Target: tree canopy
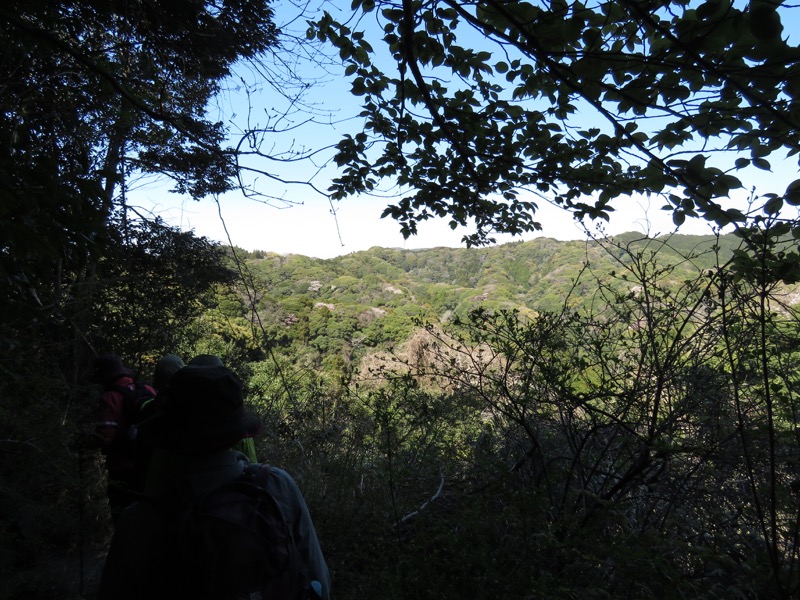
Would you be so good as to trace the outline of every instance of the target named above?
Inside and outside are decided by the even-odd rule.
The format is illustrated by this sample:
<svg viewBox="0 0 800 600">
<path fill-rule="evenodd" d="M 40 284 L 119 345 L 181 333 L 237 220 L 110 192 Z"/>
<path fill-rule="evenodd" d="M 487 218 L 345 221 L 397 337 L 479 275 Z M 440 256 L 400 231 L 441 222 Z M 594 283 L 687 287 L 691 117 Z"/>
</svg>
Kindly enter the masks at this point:
<svg viewBox="0 0 800 600">
<path fill-rule="evenodd" d="M 26 319 L 30 309 L 62 305 L 68 285 L 107 251 L 114 252 L 122 230 L 127 226 L 126 202 L 127 182 L 133 173 L 167 176 L 174 182 L 175 190 L 197 198 L 231 189 L 237 184 L 235 152 L 227 146 L 227 127 L 209 116 L 208 107 L 237 61 L 255 58 L 277 42 L 270 3 L 232 0 L 225 3 L 181 1 L 108 3 L 64 1 L 58 2 L 6 2 L 0 10 L 3 59 L 0 63 L 0 232 L 0 280 L 8 291 L 8 303 Z"/>
<path fill-rule="evenodd" d="M 740 169 L 770 170 L 775 160 L 795 160 L 800 148 L 800 48 L 789 41 L 783 23 L 798 10 L 779 1 L 683 0 L 518 1 L 490 0 L 479 2 L 353 0 L 357 25 L 339 23 L 326 13 L 307 33 L 337 46 L 352 82 L 352 94 L 362 98 L 364 129 L 343 137 L 335 160 L 343 170 L 330 189 L 334 199 L 376 191 L 384 179 L 397 185 L 399 199 L 383 213 L 399 221 L 404 236 L 414 235 L 419 221 L 434 217 L 449 217 L 451 226 L 474 226 L 474 233 L 464 237 L 467 244 L 491 243 L 494 232 L 517 234 L 542 228 L 535 218 L 539 202 L 546 201 L 571 209 L 576 216 L 606 219 L 624 197 L 638 192 L 659 195 L 678 226 L 688 217 L 700 217 L 718 226 L 749 224 L 748 218 L 781 218 L 798 234 L 797 221 L 780 208 L 800 205 L 800 180 L 760 196 L 749 213 L 731 204 L 730 193 L 743 187 Z M 373 15 L 378 27 L 368 24 Z"/>
</svg>

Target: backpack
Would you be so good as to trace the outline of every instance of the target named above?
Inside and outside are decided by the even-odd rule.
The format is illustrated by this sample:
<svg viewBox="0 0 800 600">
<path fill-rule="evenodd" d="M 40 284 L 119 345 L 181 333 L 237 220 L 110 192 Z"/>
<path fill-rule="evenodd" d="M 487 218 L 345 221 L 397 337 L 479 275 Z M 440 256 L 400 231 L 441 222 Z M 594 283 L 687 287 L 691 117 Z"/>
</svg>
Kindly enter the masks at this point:
<svg viewBox="0 0 800 600">
<path fill-rule="evenodd" d="M 169 569 L 169 596 L 186 598 L 289 600 L 311 598 L 310 585 L 289 527 L 276 500 L 268 491 L 269 466 L 251 463 L 237 480 L 214 489 L 201 497 L 175 503 L 167 508 L 166 555 L 173 565 Z"/>
<path fill-rule="evenodd" d="M 138 435 L 138 427 L 145 421 L 155 415 L 157 405 L 154 391 L 142 382 L 138 381 L 134 383 L 132 388 L 127 385 L 116 385 L 109 388 L 112 391 L 118 392 L 124 397 L 123 406 L 123 423 L 125 428 L 124 437 L 129 440 L 135 440 Z"/>
</svg>

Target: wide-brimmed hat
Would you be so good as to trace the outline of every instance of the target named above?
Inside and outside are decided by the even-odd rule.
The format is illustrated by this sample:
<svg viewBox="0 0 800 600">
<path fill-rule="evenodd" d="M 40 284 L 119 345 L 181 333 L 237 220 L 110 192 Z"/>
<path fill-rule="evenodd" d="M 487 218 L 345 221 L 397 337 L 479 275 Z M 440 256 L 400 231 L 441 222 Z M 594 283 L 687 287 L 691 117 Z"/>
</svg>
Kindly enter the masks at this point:
<svg viewBox="0 0 800 600">
<path fill-rule="evenodd" d="M 243 384 L 230 369 L 223 366 L 206 366 L 188 365 L 176 372 L 172 378 L 162 406 L 158 426 L 159 443 L 181 453 L 200 453 L 217 451 L 231 447 L 241 439 L 258 435 L 263 426 L 260 418 L 245 410 L 243 399 Z"/>
<path fill-rule="evenodd" d="M 119 356 L 111 354 L 99 355 L 94 361 L 91 378 L 93 382 L 105 385 L 109 384 L 120 377 L 133 375 L 133 371 L 125 366 Z"/>
<path fill-rule="evenodd" d="M 194 357 L 190 360 L 188 364 L 191 365 L 211 367 L 224 366 L 222 359 L 218 356 L 209 354 L 201 354 Z"/>
</svg>

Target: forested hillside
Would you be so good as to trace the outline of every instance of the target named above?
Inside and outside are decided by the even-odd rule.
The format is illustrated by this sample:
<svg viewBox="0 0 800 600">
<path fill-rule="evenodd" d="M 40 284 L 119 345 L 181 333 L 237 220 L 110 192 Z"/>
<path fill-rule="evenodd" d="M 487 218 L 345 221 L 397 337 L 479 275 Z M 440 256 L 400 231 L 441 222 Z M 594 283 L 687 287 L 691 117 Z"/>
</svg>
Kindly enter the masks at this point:
<svg viewBox="0 0 800 600">
<path fill-rule="evenodd" d="M 266 336 L 282 346 L 291 345 L 291 356 L 321 359 L 344 352 L 361 356 L 371 350 L 401 344 L 419 324 L 414 321 L 441 323 L 466 319 L 471 311 L 480 308 L 488 311 L 515 310 L 527 315 L 591 307 L 597 300 L 598 282 L 606 282 L 622 293 L 632 290 L 638 283 L 618 277 L 636 261 L 656 256 L 671 267 L 660 283 L 679 287 L 684 280 L 696 278 L 701 271 L 725 265 L 740 241 L 734 236 L 695 236 L 675 235 L 653 240 L 630 232 L 610 240 L 562 242 L 547 238 L 483 248 L 439 248 L 416 250 L 377 248 L 327 260 L 291 255 L 238 251 L 238 256 L 244 259 L 255 290 L 255 301 Z M 251 310 L 250 299 L 243 303 L 242 310 Z"/>
</svg>

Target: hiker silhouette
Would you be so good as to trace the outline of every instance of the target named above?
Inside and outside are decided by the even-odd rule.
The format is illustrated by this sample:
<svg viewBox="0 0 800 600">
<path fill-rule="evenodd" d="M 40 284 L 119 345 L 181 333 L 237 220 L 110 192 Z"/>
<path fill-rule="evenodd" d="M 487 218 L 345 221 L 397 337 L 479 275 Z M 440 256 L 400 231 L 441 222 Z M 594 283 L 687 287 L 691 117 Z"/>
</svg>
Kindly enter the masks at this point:
<svg viewBox="0 0 800 600">
<path fill-rule="evenodd" d="M 330 576 L 307 505 L 293 478 L 283 469 L 249 462 L 243 453 L 231 449 L 237 442 L 261 428 L 261 420 L 244 409 L 241 381 L 225 366 L 188 365 L 175 373 L 152 429 L 155 441 L 178 458 L 169 464 L 171 471 L 160 488 L 127 509 L 119 519 L 104 567 L 99 596 L 101 600 L 187 597 L 200 598 L 330 598 Z M 262 540 L 272 540 L 277 550 Z"/>
<path fill-rule="evenodd" d="M 147 445 L 152 448 L 150 461 L 144 488 L 146 493 L 152 493 L 160 488 L 171 479 L 174 468 L 173 464 L 181 465 L 180 449 L 170 448 L 165 444 L 155 444 L 152 439 L 151 424 L 147 423 L 143 428 L 143 437 Z M 167 391 L 172 378 L 179 369 L 185 366 L 181 358 L 175 355 L 166 355 L 156 365 L 154 376 L 154 384 L 161 395 L 158 405 L 158 411 L 168 395 Z M 256 446 L 253 438 L 260 433 L 261 422 L 252 423 L 252 429 L 247 431 L 245 437 L 235 443 L 231 449 L 241 452 L 253 463 L 257 462 Z M 224 366 L 222 359 L 216 355 L 202 354 L 194 357 L 188 362 L 188 366 L 205 367 L 220 367 Z"/>
<path fill-rule="evenodd" d="M 99 448 L 105 456 L 108 476 L 107 493 L 112 519 L 116 522 L 124 509 L 131 504 L 144 489 L 147 470 L 147 457 L 140 455 L 137 441 L 138 427 L 154 407 L 152 403 L 157 392 L 150 386 L 134 380 L 134 371 L 125 366 L 120 356 L 105 353 L 94 360 L 91 380 L 102 388 L 95 406 L 95 421 L 93 433 L 85 438 L 84 446 Z"/>
</svg>

